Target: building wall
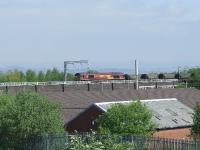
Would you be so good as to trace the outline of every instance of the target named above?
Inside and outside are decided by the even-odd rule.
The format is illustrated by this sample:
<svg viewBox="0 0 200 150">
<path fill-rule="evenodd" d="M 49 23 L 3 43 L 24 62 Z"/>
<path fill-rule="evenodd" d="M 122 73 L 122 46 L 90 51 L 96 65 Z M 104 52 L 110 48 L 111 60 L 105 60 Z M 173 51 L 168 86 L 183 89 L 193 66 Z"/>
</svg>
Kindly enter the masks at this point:
<svg viewBox="0 0 200 150">
<path fill-rule="evenodd" d="M 191 134 L 191 128 L 182 128 L 180 129 L 173 129 L 165 130 L 157 131 L 156 134 L 155 132 L 153 136 L 155 137 L 166 138 L 183 139 L 189 139 Z"/>
<path fill-rule="evenodd" d="M 67 124 L 65 126 L 66 131 L 71 132 L 77 131 L 78 132 L 88 132 L 92 130 L 90 129 L 95 130 L 97 130 L 96 118 L 98 118 L 98 116 L 102 114 L 102 111 L 98 109 L 93 105 L 91 106 L 87 109 L 81 113 L 77 117 L 72 120 Z"/>
</svg>

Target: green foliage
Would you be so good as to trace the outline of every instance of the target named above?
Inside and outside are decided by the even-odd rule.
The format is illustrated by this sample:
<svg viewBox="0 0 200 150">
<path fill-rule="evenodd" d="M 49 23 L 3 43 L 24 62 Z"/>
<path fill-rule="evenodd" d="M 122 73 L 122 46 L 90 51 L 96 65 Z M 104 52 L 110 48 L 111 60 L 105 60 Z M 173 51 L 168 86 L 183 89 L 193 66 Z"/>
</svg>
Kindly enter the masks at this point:
<svg viewBox="0 0 200 150">
<path fill-rule="evenodd" d="M 61 114 L 61 105 L 53 103 L 46 97 L 32 92 L 21 92 L 15 96 L 2 94 L 0 97 L 0 139 L 1 147 L 15 147 L 19 143 L 20 143 L 26 139 L 40 135 L 55 133 L 60 133 L 64 132 L 63 123 L 63 118 Z M 6 145 L 6 140 L 12 140 L 12 144 Z"/>
<path fill-rule="evenodd" d="M 156 125 L 151 121 L 152 115 L 145 105 L 141 104 L 141 102 L 137 101 L 136 101 L 129 104 L 117 104 L 113 105 L 110 109 L 107 110 L 107 112 L 100 116 L 97 121 L 100 127 L 99 128 L 100 133 L 118 134 L 125 135 L 129 134 L 140 135 L 151 135 L 155 130 Z"/>
<path fill-rule="evenodd" d="M 12 81 L 16 82 L 25 81 L 25 76 L 23 72 L 16 70 L 12 71 L 8 71 L 7 75 L 7 79 L 8 81 Z"/>
<path fill-rule="evenodd" d="M 192 134 L 195 139 L 198 138 L 199 140 L 200 136 L 200 103 L 199 101 L 196 105 L 195 109 L 194 110 L 193 117 L 192 115 L 193 119 Z"/>
<path fill-rule="evenodd" d="M 12 70 L 5 72 L 0 72 L 0 82 L 38 82 L 55 81 L 63 81 L 64 79 L 64 72 L 57 70 L 59 69 L 54 68 L 52 69 L 48 69 L 46 72 L 41 70 L 37 73 L 36 71 L 32 70 L 31 69 L 27 70 L 25 74 L 21 71 L 17 70 L 11 71 Z M 72 80 L 70 81 L 76 80 L 76 77 L 72 74 L 69 73 L 68 76 L 68 80 Z"/>
<path fill-rule="evenodd" d="M 200 82 L 200 68 L 193 68 L 194 69 L 190 69 L 188 72 L 190 73 L 190 76 L 192 80 L 192 82 Z"/>
<path fill-rule="evenodd" d="M 67 80 L 70 81 L 76 81 L 77 79 L 77 77 L 72 74 L 68 73 L 67 76 Z"/>
<path fill-rule="evenodd" d="M 26 81 L 28 82 L 32 82 L 37 81 L 36 73 L 32 70 L 27 70 L 26 75 Z"/>
<path fill-rule="evenodd" d="M 43 71 L 39 71 L 37 79 L 38 82 L 45 82 L 46 78 L 45 80 L 45 73 Z"/>
<path fill-rule="evenodd" d="M 50 70 L 47 70 L 46 75 L 46 81 L 62 81 L 64 77 L 64 73 L 63 72 L 59 72 L 59 70 L 55 68 L 51 69 L 53 70 L 48 69 Z"/>
<path fill-rule="evenodd" d="M 81 136 L 75 135 L 70 138 L 70 142 L 69 143 L 65 149 L 66 150 L 139 150 L 137 149 L 143 150 L 147 150 L 147 149 L 143 143 L 141 141 L 140 145 L 139 143 L 129 142 L 122 142 L 120 141 L 121 137 L 115 135 L 109 136 L 108 135 L 102 136 L 104 135 L 98 136 L 97 134 L 93 132 L 93 133 L 83 137 Z"/>
<path fill-rule="evenodd" d="M 175 79 L 181 79 L 182 78 L 180 74 L 178 73 L 177 72 L 174 76 Z"/>
<path fill-rule="evenodd" d="M 161 79 L 165 79 L 165 75 L 163 73 L 159 73 L 161 74 L 158 74 L 158 78 Z"/>
<path fill-rule="evenodd" d="M 9 70 L 9 71 L 5 73 L 1 72 L 0 73 L 0 82 L 22 82 L 26 80 L 25 77 L 24 73 L 22 71 L 16 70 L 13 71 Z"/>
</svg>

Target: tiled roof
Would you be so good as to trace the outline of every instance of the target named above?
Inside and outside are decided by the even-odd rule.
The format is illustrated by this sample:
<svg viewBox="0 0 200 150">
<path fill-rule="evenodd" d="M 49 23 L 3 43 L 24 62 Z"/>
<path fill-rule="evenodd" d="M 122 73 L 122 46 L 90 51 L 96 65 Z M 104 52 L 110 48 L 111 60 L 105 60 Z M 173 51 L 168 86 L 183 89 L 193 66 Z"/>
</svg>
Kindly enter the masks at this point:
<svg viewBox="0 0 200 150">
<path fill-rule="evenodd" d="M 49 97 L 53 101 L 60 101 L 62 105 L 62 111 L 64 115 L 65 122 L 67 122 L 77 115 L 79 113 L 87 108 L 91 104 L 104 101 L 104 102 L 115 101 L 121 101 L 135 99 L 155 99 L 172 98 L 176 98 L 186 105 L 191 108 L 195 107 L 196 102 L 200 101 L 200 91 L 196 89 L 190 88 L 187 89 L 183 88 L 167 89 L 169 88 L 163 89 L 149 89 L 143 90 L 141 89 L 137 91 L 133 89 L 135 88 L 131 83 L 130 85 L 124 84 L 115 84 L 113 92 L 110 85 L 104 85 L 102 90 L 101 84 L 90 85 L 90 91 L 87 91 L 87 85 L 69 85 L 65 86 L 65 92 L 62 92 L 62 85 L 52 86 L 38 86 L 38 92 Z M 22 86 L 18 87 L 9 87 L 9 92 L 14 92 L 27 89 L 34 90 L 34 86 L 25 87 Z M 5 89 L 4 87 L 0 87 L 0 91 Z"/>
<path fill-rule="evenodd" d="M 116 89 L 113 91 L 108 89 L 103 91 L 98 90 L 90 91 L 83 90 L 69 89 L 64 92 L 58 91 L 41 91 L 39 92 L 49 97 L 53 101 L 60 101 L 62 104 L 62 106 L 64 114 L 65 122 L 67 122 L 77 115 L 77 114 L 85 109 L 90 105 L 98 102 L 121 101 L 134 99 L 157 99 L 172 98 L 176 98 L 182 102 L 184 104 L 190 107 L 190 108 L 194 108 L 196 103 L 196 102 L 200 101 L 200 91 L 196 89 L 157 89 L 139 90 L 137 91 L 133 89 L 125 89 L 121 88 L 123 89 Z"/>
</svg>

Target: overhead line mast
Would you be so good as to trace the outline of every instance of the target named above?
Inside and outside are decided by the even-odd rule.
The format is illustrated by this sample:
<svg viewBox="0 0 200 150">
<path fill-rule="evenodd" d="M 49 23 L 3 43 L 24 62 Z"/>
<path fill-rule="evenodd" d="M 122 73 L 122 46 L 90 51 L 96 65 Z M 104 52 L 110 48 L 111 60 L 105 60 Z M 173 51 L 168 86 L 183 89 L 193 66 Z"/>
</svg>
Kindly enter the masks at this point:
<svg viewBox="0 0 200 150">
<path fill-rule="evenodd" d="M 80 60 L 78 61 L 64 61 L 64 81 L 67 81 L 68 67 L 69 65 L 80 64 L 80 65 L 85 64 L 87 65 L 87 70 L 88 68 L 88 60 Z"/>
<path fill-rule="evenodd" d="M 139 80 L 138 77 L 138 63 L 136 59 L 135 62 L 135 70 L 136 84 L 136 90 L 140 89 L 139 88 L 138 81 Z"/>
</svg>

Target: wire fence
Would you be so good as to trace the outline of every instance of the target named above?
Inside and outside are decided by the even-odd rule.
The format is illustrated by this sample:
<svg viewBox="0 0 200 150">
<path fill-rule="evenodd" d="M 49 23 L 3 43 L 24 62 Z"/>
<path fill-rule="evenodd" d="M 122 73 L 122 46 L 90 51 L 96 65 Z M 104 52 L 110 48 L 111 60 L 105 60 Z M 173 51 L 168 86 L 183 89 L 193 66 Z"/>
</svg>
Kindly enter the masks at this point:
<svg viewBox="0 0 200 150">
<path fill-rule="evenodd" d="M 90 150 L 90 149 L 88 145 L 96 143 L 98 143 L 99 145 L 99 146 L 98 150 L 102 150 L 100 144 L 99 143 L 101 143 L 105 145 L 102 149 L 103 150 L 109 149 L 108 147 L 112 148 L 109 144 L 113 145 L 116 144 L 123 144 L 125 148 L 127 144 L 130 148 L 134 150 L 199 150 L 200 148 L 200 142 L 198 141 L 186 140 L 168 139 L 151 137 L 147 137 L 130 135 L 126 136 L 106 135 L 100 135 L 94 134 L 96 135 L 88 134 L 82 134 L 70 135 L 66 134 L 68 135 L 53 135 L 43 136 L 32 138 L 30 138 L 21 142 L 15 143 L 11 140 L 7 141 L 7 143 L 1 143 L 0 148 L 0 150 L 8 149 L 11 150 L 19 150 L 17 149 L 24 150 L 68 150 L 75 149 L 80 150 L 74 145 L 78 144 L 80 149 L 81 145 L 87 145 L 88 150 Z"/>
</svg>

